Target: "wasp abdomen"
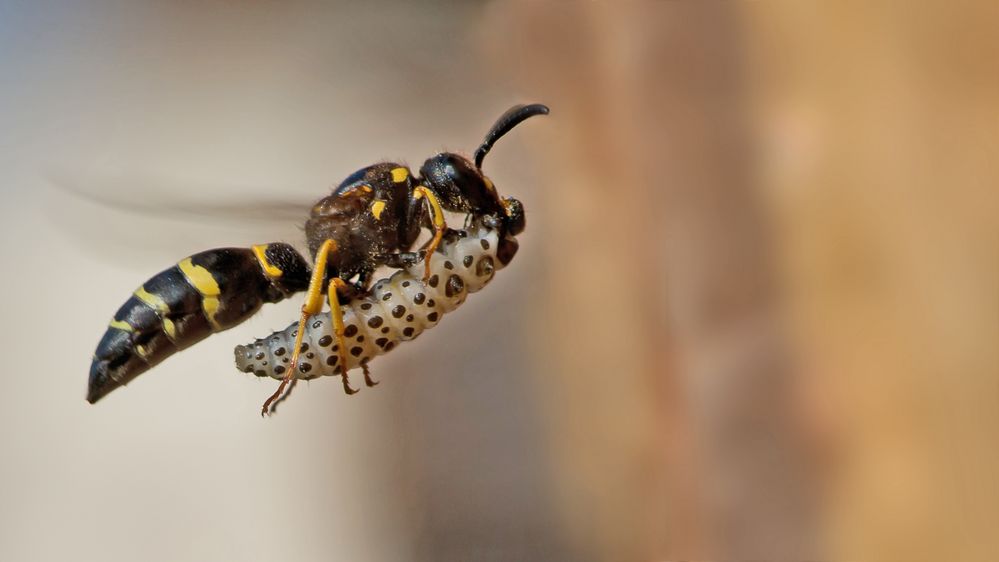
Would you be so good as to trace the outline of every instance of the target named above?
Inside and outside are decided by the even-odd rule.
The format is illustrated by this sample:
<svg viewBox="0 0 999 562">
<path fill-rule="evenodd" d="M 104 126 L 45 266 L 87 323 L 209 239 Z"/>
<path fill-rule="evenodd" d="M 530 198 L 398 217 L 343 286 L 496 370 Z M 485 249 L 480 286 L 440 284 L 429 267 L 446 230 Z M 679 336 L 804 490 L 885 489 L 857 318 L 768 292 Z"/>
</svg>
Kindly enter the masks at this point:
<svg viewBox="0 0 999 562">
<path fill-rule="evenodd" d="M 159 273 L 140 286 L 115 314 L 96 350 L 91 367 L 87 400 L 93 403 L 176 352 L 197 343 L 211 334 L 235 326 L 250 317 L 266 302 L 277 302 L 308 286 L 309 266 L 302 256 L 288 244 L 270 244 L 249 249 L 237 248 L 214 249 L 196 254 Z"/>
<path fill-rule="evenodd" d="M 424 282 L 424 263 L 418 263 L 377 282 L 369 293 L 342 306 L 347 354 L 348 370 L 370 361 L 374 357 L 389 351 L 402 342 L 416 338 L 424 331 L 436 325 L 444 314 L 452 311 L 465 301 L 468 293 L 477 292 L 491 280 L 495 272 L 506 265 L 516 249 L 516 241 L 508 237 L 500 240 L 496 230 L 475 226 L 467 231 L 455 231 L 431 257 L 431 276 Z M 296 378 L 306 379 L 341 374 L 337 341 L 329 311 L 311 317 L 307 323 Z M 297 323 L 245 346 L 236 346 L 235 353 L 236 366 L 242 371 L 280 379 L 286 375 L 296 334 Z"/>
</svg>

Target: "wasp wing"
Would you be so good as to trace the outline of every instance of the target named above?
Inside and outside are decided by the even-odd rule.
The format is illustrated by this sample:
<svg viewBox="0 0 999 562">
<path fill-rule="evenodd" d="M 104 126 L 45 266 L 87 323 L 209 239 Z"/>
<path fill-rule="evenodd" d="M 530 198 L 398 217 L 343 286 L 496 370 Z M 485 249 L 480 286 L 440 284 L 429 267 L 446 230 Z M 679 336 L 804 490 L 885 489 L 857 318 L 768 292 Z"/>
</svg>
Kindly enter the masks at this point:
<svg viewBox="0 0 999 562">
<path fill-rule="evenodd" d="M 319 198 L 300 192 L 298 196 L 281 189 L 271 189 L 264 186 L 246 186 L 194 185 L 186 181 L 184 185 L 159 179 L 144 178 L 98 177 L 61 172 L 47 174 L 47 183 L 57 191 L 71 198 L 83 200 L 112 209 L 154 217 L 174 220 L 252 222 L 303 222 L 308 216 L 312 200 Z"/>
<path fill-rule="evenodd" d="M 308 217 L 315 195 L 249 186 L 200 185 L 151 178 L 90 174 L 83 172 L 49 172 L 44 178 L 49 190 L 45 202 L 46 214 L 56 229 L 61 231 L 84 252 L 104 261 L 129 263 L 141 267 L 147 264 L 168 263 L 195 252 L 217 246 L 248 246 L 253 244 L 280 241 L 302 247 L 302 226 Z"/>
</svg>

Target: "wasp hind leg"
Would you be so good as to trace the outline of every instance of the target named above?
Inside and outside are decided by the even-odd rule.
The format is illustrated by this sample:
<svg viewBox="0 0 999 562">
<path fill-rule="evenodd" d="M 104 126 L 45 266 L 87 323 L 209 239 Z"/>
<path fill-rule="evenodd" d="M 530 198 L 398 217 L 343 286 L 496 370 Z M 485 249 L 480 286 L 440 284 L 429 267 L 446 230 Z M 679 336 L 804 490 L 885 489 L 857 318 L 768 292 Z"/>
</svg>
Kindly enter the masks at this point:
<svg viewBox="0 0 999 562">
<path fill-rule="evenodd" d="M 379 383 L 378 381 L 374 381 L 370 376 L 370 372 L 367 361 L 361 362 L 361 364 L 366 386 L 371 387 L 378 385 Z"/>
<path fill-rule="evenodd" d="M 344 392 L 350 396 L 358 391 L 350 388 L 347 370 L 347 348 L 345 336 L 345 327 L 343 323 L 343 315 L 339 303 L 338 293 L 345 292 L 350 292 L 350 288 L 341 278 L 333 278 L 328 288 L 328 301 L 330 305 L 331 315 L 334 325 L 334 332 L 337 342 L 337 351 L 339 359 L 339 369 L 341 373 Z"/>
<path fill-rule="evenodd" d="M 272 412 L 274 407 L 289 386 L 295 379 L 295 374 L 298 368 L 298 362 L 302 349 L 302 342 L 309 317 L 322 311 L 323 305 L 323 284 L 328 258 L 330 254 L 336 251 L 337 247 L 335 241 L 327 239 L 322 245 L 316 255 L 315 263 L 295 336 L 294 347 L 287 374 L 282 380 L 277 390 L 266 400 L 261 409 L 262 417 Z M 339 346 L 345 392 L 352 394 L 357 391 L 350 388 L 345 369 L 343 326 L 339 305 L 335 292 L 341 287 L 346 289 L 346 285 L 340 278 L 334 278 L 329 286 L 332 317 L 337 328 L 336 332 Z"/>
</svg>

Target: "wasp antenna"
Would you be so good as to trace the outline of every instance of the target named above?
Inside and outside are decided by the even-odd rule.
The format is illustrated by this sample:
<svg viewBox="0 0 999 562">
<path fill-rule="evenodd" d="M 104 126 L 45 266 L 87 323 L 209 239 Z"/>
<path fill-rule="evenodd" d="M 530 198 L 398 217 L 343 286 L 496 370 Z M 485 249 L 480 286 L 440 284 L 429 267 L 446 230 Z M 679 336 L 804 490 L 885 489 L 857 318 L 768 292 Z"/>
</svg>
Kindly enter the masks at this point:
<svg viewBox="0 0 999 562">
<path fill-rule="evenodd" d="M 542 104 L 531 104 L 527 105 L 518 105 L 511 108 L 499 117 L 485 137 L 482 143 L 475 152 L 474 157 L 476 167 L 480 169 L 483 160 L 496 141 L 526 119 L 536 115 L 547 115 L 550 111 L 548 107 Z"/>
</svg>

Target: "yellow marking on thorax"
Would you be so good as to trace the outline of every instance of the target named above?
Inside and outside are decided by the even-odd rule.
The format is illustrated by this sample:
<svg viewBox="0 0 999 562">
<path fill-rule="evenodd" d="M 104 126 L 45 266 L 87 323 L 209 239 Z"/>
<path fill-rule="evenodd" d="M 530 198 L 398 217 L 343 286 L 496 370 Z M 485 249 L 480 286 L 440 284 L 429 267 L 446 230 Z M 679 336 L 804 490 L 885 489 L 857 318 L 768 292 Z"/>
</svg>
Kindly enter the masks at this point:
<svg viewBox="0 0 999 562">
<path fill-rule="evenodd" d="M 392 181 L 396 183 L 400 183 L 405 182 L 409 175 L 409 172 L 406 168 L 402 167 L 397 167 L 390 171 L 392 177 Z"/>
<path fill-rule="evenodd" d="M 483 177 L 484 182 L 487 188 L 491 193 L 495 193 L 495 187 L 492 181 L 487 177 Z"/>
<path fill-rule="evenodd" d="M 174 323 L 167 315 L 170 311 L 169 307 L 165 301 L 160 296 L 147 292 L 143 286 L 137 289 L 134 294 L 137 298 L 151 307 L 155 310 L 160 318 L 163 325 L 164 331 L 170 340 L 174 341 L 176 337 L 176 327 Z M 111 323 L 112 327 L 118 327 Z M 129 325 L 129 328 L 134 328 Z"/>
<path fill-rule="evenodd" d="M 111 319 L 113 320 L 109 323 L 109 327 L 113 328 L 127 332 L 133 332 L 134 328 L 127 322 L 123 321 Z"/>
<path fill-rule="evenodd" d="M 371 205 L 371 211 L 374 216 L 376 220 L 380 220 L 380 216 L 384 210 L 386 205 L 385 201 L 379 200 L 375 200 Z"/>
<path fill-rule="evenodd" d="M 145 360 L 147 359 L 149 352 L 147 348 L 140 344 L 134 346 L 135 352 L 140 359 Z"/>
<path fill-rule="evenodd" d="M 252 249 L 258 261 L 261 265 L 266 275 L 271 278 L 279 278 L 283 275 L 283 271 L 279 267 L 275 266 L 269 262 L 266 256 L 266 250 L 269 245 L 253 245 Z"/>
<path fill-rule="evenodd" d="M 213 329 L 217 331 L 221 329 L 215 318 L 220 303 L 218 297 L 221 291 L 217 281 L 206 268 L 193 264 L 189 257 L 178 263 L 178 267 L 190 283 L 202 296 L 202 308 Z"/>
</svg>

